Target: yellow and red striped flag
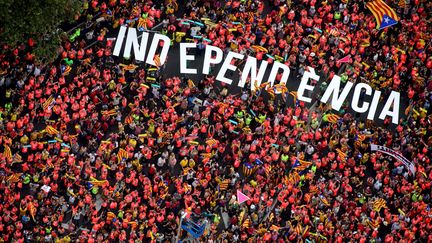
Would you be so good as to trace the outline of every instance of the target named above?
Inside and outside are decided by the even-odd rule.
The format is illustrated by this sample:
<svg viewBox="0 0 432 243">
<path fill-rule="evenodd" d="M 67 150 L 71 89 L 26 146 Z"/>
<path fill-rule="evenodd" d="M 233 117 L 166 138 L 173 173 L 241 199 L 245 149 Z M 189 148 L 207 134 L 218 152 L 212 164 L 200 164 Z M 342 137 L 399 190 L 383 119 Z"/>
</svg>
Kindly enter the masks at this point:
<svg viewBox="0 0 432 243">
<path fill-rule="evenodd" d="M 267 163 L 265 167 L 264 165 L 264 171 L 267 177 L 270 177 L 272 169 L 272 166 L 268 164 Z"/>
<path fill-rule="evenodd" d="M 13 157 L 13 162 L 15 163 L 19 163 L 23 161 L 21 155 L 17 153 L 17 155 L 16 153 Z"/>
<path fill-rule="evenodd" d="M 30 206 L 29 212 L 30 210 L 30 214 L 34 222 L 36 222 L 35 219 L 36 214 L 37 212 L 37 208 L 33 205 L 35 204 L 31 203 L 30 204 L 29 208 Z"/>
<path fill-rule="evenodd" d="M 206 144 L 212 147 L 218 143 L 218 141 L 216 139 L 210 138 L 206 140 Z"/>
<path fill-rule="evenodd" d="M 219 190 L 226 190 L 228 188 L 229 184 L 230 181 L 227 179 L 222 181 L 221 181 L 219 185 Z"/>
<path fill-rule="evenodd" d="M 56 135 L 60 132 L 58 130 L 53 127 L 49 125 L 47 126 L 46 126 L 45 130 L 48 134 L 52 135 Z"/>
<path fill-rule="evenodd" d="M 11 175 L 7 178 L 7 181 L 10 183 L 16 183 L 20 181 L 20 176 L 21 178 L 22 173 L 15 173 Z"/>
<path fill-rule="evenodd" d="M 332 28 L 329 32 L 329 34 L 335 36 L 339 36 L 340 34 L 340 33 L 337 28 Z"/>
<path fill-rule="evenodd" d="M 322 195 L 319 195 L 319 197 L 322 203 L 327 206 L 330 206 L 330 204 L 326 198 Z"/>
<path fill-rule="evenodd" d="M 208 159 L 212 157 L 213 154 L 211 153 L 202 153 L 201 156 L 206 159 L 207 157 Z"/>
<path fill-rule="evenodd" d="M 128 159 L 128 155 L 127 151 L 121 148 L 120 148 L 118 153 L 117 156 L 118 162 L 120 162 L 124 159 Z"/>
<path fill-rule="evenodd" d="M 341 117 L 335 114 L 327 114 L 323 116 L 323 121 L 335 124 L 336 123 L 337 123 L 340 118 L 341 120 Z"/>
<path fill-rule="evenodd" d="M 54 98 L 52 95 L 42 104 L 42 108 L 45 110 L 49 109 L 55 102 Z"/>
<path fill-rule="evenodd" d="M 315 185 L 310 185 L 309 188 L 309 193 L 313 195 L 319 192 L 319 190 L 317 186 Z"/>
<path fill-rule="evenodd" d="M 275 91 L 280 92 L 283 94 L 285 94 L 288 90 L 288 89 L 284 83 L 282 83 L 274 85 Z"/>
<path fill-rule="evenodd" d="M 132 229 L 136 229 L 138 225 L 139 224 L 135 221 L 131 221 L 130 223 L 129 221 L 129 225 L 130 225 Z"/>
<path fill-rule="evenodd" d="M 107 212 L 107 220 L 110 221 L 115 218 L 116 218 L 116 215 L 112 212 Z"/>
<path fill-rule="evenodd" d="M 90 177 L 90 183 L 94 186 L 103 186 L 109 182 L 106 180 L 97 180 L 96 178 L 92 177 Z"/>
<path fill-rule="evenodd" d="M 341 150 L 340 149 L 336 149 L 336 151 L 339 157 L 344 161 L 346 160 L 347 156 L 348 155 Z"/>
<path fill-rule="evenodd" d="M 281 227 L 274 225 L 273 224 L 270 228 L 271 231 L 279 231 L 279 230 Z"/>
<path fill-rule="evenodd" d="M 300 175 L 297 173 L 290 173 L 289 176 L 285 176 L 284 181 L 285 183 L 295 185 L 301 180 Z"/>
<path fill-rule="evenodd" d="M 376 229 L 379 228 L 380 224 L 378 219 L 372 220 L 372 221 L 369 219 L 368 218 L 366 222 L 372 229 Z"/>
<path fill-rule="evenodd" d="M 254 167 L 250 166 L 249 166 L 245 164 L 243 164 L 242 167 L 242 172 L 244 177 L 247 177 L 253 174 L 257 169 L 257 167 L 253 166 Z"/>
<path fill-rule="evenodd" d="M 243 228 L 249 228 L 252 224 L 251 220 L 248 218 L 243 222 L 242 227 Z"/>
<path fill-rule="evenodd" d="M 267 92 L 271 97 L 273 100 L 275 97 L 275 89 L 273 87 L 269 87 L 271 88 L 266 89 Z"/>
<path fill-rule="evenodd" d="M 303 160 L 297 159 L 296 163 L 293 165 L 293 169 L 294 169 L 298 171 L 302 171 L 306 169 L 311 165 L 312 165 L 312 162 L 305 161 Z"/>
<path fill-rule="evenodd" d="M 137 25 L 137 29 L 140 30 L 141 28 L 146 29 L 147 29 L 147 19 L 141 18 L 140 17 Z"/>
<path fill-rule="evenodd" d="M 306 235 L 309 230 L 309 226 L 304 227 L 299 223 L 294 229 L 294 230 L 298 235 L 302 237 Z"/>
<path fill-rule="evenodd" d="M 102 111 L 102 115 L 105 116 L 109 116 L 116 115 L 117 113 L 116 109 L 112 109 L 107 111 Z"/>
<path fill-rule="evenodd" d="M 72 68 L 70 66 L 66 66 L 65 70 L 63 74 L 65 76 L 66 76 L 71 72 Z"/>
<path fill-rule="evenodd" d="M 7 160 L 8 161 L 12 161 L 12 153 L 10 147 L 8 145 L 4 145 L 4 150 L 3 155 Z"/>
<path fill-rule="evenodd" d="M 187 84 L 188 82 L 188 87 L 191 88 L 195 87 L 195 86 L 194 82 L 190 79 L 188 79 Z"/>
<path fill-rule="evenodd" d="M 386 201 L 384 199 L 380 198 L 378 199 L 375 201 L 374 200 L 373 206 L 373 210 L 377 212 L 378 212 L 382 209 L 380 208 L 387 208 L 386 203 Z"/>
<path fill-rule="evenodd" d="M 362 134 L 358 134 L 356 138 L 355 143 L 354 143 L 356 147 L 360 147 L 362 143 L 366 138 L 366 135 Z"/>
<path fill-rule="evenodd" d="M 121 66 L 122 68 L 123 73 L 125 71 L 135 71 L 138 66 L 133 64 L 125 65 L 127 64 L 119 64 L 120 68 Z"/>
<path fill-rule="evenodd" d="M 378 29 L 382 29 L 396 24 L 399 20 L 399 19 L 395 11 L 382 0 L 374 0 L 367 3 L 366 6 L 372 13 L 374 16 L 377 22 L 377 27 Z"/>
<path fill-rule="evenodd" d="M 154 57 L 154 61 L 156 66 L 159 67 L 161 66 L 161 63 L 159 55 L 155 55 Z"/>
<path fill-rule="evenodd" d="M 293 102 L 296 103 L 297 99 L 297 91 L 292 91 L 289 93 L 292 97 L 293 95 Z"/>
<path fill-rule="evenodd" d="M 125 119 L 125 124 L 131 124 L 133 121 L 133 117 L 130 115 L 128 115 Z"/>
</svg>

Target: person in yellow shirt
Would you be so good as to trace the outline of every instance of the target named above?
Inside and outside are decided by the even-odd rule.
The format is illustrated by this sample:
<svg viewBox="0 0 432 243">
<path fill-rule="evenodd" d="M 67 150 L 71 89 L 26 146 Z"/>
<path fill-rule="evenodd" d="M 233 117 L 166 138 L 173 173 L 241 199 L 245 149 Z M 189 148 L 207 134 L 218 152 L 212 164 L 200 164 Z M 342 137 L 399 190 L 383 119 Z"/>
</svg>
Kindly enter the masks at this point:
<svg viewBox="0 0 432 243">
<path fill-rule="evenodd" d="M 185 158 L 182 158 L 184 159 L 180 161 L 180 166 L 181 164 L 182 168 L 186 167 L 188 164 L 188 160 L 185 156 Z"/>
</svg>

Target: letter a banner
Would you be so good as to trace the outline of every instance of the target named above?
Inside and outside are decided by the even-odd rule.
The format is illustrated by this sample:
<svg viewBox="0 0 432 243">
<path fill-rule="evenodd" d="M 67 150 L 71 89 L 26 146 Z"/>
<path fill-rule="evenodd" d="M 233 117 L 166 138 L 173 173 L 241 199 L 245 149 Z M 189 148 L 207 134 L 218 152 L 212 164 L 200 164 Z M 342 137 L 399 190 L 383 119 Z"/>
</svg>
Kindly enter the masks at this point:
<svg viewBox="0 0 432 243">
<path fill-rule="evenodd" d="M 378 151 L 384 153 L 393 157 L 402 162 L 412 174 L 414 177 L 415 173 L 415 167 L 413 163 L 397 152 L 389 148 L 383 146 L 372 144 L 371 145 L 371 151 Z"/>
</svg>

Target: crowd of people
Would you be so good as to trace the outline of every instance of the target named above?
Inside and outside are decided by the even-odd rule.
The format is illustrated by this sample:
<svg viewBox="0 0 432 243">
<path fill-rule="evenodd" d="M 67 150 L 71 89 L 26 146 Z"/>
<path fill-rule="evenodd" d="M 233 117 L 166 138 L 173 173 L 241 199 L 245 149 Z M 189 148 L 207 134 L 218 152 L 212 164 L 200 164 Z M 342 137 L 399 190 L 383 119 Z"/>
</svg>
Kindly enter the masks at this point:
<svg viewBox="0 0 432 243">
<path fill-rule="evenodd" d="M 17 47 L 2 45 L 0 56 L 0 87 L 5 92 L 0 113 L 0 242 L 72 242 L 170 242 L 177 237 L 180 222 L 197 217 L 209 222 L 199 241 L 208 242 L 358 242 L 432 242 L 431 188 L 432 184 L 432 118 L 431 114 L 432 90 L 431 2 L 423 0 L 388 2 L 402 20 L 396 25 L 377 31 L 375 19 L 362 0 L 330 0 L 216 1 L 212 0 L 164 1 L 93 0 L 84 4 L 84 10 L 77 19 L 88 21 L 84 28 L 71 38 L 64 38 L 58 59 L 52 63 L 37 63 L 31 53 L 32 43 L 22 43 Z M 169 70 L 111 57 L 114 39 L 109 38 L 122 25 L 149 30 L 160 24 L 160 32 L 169 36 L 175 49 L 178 41 L 195 41 L 203 46 L 210 43 L 222 49 L 251 54 L 260 59 L 283 62 L 300 74 L 308 67 L 313 67 L 327 79 L 339 74 L 343 81 L 365 82 L 387 94 L 392 90 L 400 92 L 410 105 L 396 128 L 387 121 L 382 125 L 356 118 L 354 113 L 330 111 L 326 104 L 309 109 L 303 102 L 295 101 L 295 94 L 290 97 L 295 105 L 288 106 L 263 92 L 252 92 L 247 85 L 239 94 L 232 94 L 209 74 L 199 81 L 182 77 L 168 77 Z M 401 161 L 380 152 L 371 152 L 369 144 L 377 144 L 396 150 L 415 165 L 416 173 L 412 175 Z M 236 191 L 244 192 L 251 200 L 238 204 Z M 349 54 L 353 61 L 344 65 L 336 61 Z M 334 112 L 338 120 L 322 119 Z M 187 231 L 180 230 L 179 239 L 187 238 Z"/>
</svg>

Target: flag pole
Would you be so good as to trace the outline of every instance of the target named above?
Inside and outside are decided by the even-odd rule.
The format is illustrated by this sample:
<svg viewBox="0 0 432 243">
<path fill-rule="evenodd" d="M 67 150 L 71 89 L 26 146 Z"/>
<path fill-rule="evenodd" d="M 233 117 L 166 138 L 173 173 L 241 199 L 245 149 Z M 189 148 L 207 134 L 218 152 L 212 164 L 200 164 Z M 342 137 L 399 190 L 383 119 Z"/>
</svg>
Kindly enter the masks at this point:
<svg viewBox="0 0 432 243">
<path fill-rule="evenodd" d="M 181 214 L 181 215 L 178 228 L 176 237 L 174 243 L 178 243 L 179 241 L 179 237 L 181 232 L 181 228 L 182 222 L 186 215 L 183 210 L 182 210 L 180 214 Z"/>
</svg>

